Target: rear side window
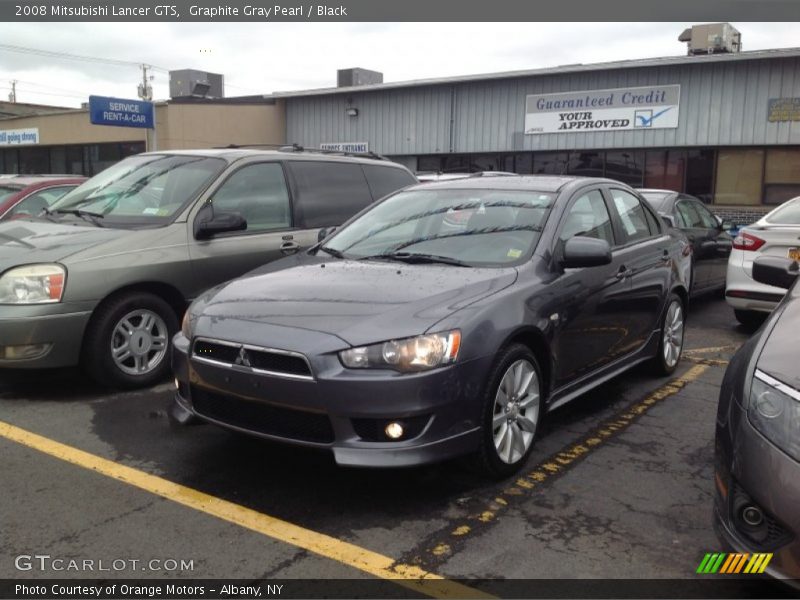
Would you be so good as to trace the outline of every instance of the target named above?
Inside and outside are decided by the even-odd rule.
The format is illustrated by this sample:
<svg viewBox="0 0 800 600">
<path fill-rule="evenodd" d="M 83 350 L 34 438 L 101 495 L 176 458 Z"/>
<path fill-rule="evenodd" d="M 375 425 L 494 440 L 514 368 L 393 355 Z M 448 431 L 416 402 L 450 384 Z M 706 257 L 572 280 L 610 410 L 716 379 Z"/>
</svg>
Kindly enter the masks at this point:
<svg viewBox="0 0 800 600">
<path fill-rule="evenodd" d="M 388 166 L 364 165 L 363 168 L 374 199 L 379 199 L 399 189 L 417 183 L 412 175 L 403 169 Z"/>
<path fill-rule="evenodd" d="M 360 164 L 334 162 L 292 161 L 289 165 L 297 187 L 297 197 L 295 203 L 298 226 L 308 228 L 325 227 L 339 225 L 372 202 L 372 196 L 363 171 Z"/>
<path fill-rule="evenodd" d="M 619 216 L 623 232 L 626 238 L 624 243 L 628 243 L 649 238 L 651 234 L 644 208 L 638 198 L 627 192 L 617 189 L 611 189 L 614 206 Z"/>
<path fill-rule="evenodd" d="M 26 215 L 35 216 L 42 212 L 45 208 L 49 208 L 54 202 L 66 193 L 78 186 L 62 186 L 45 189 L 35 193 L 29 196 L 20 202 L 10 211 L 9 215 Z"/>
<path fill-rule="evenodd" d="M 796 225 L 800 224 L 800 200 L 793 200 L 786 203 L 772 212 L 766 220 L 770 223 L 790 225 Z"/>
</svg>

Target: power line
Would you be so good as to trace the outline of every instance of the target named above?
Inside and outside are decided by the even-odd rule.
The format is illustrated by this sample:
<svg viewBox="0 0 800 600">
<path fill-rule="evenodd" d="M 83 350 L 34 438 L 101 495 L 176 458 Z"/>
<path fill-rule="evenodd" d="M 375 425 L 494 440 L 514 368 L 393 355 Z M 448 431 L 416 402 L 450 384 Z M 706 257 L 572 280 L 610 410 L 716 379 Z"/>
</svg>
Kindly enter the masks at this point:
<svg viewBox="0 0 800 600">
<path fill-rule="evenodd" d="M 141 62 L 87 56 L 25 47 L 6 44 L 0 44 L 0 50 L 56 58 L 88 62 L 140 67 Z M 168 72 L 168 70 L 154 65 L 148 65 L 152 69 L 164 72 Z"/>
<path fill-rule="evenodd" d="M 53 96 L 62 97 L 70 97 L 88 100 L 88 95 L 80 95 L 61 93 L 56 93 L 36 91 L 26 90 L 17 90 L 15 95 L 19 96 L 20 94 L 41 95 Z M 7 86 L 0 86 L 0 89 L 5 90 L 12 91 L 12 88 Z"/>
</svg>

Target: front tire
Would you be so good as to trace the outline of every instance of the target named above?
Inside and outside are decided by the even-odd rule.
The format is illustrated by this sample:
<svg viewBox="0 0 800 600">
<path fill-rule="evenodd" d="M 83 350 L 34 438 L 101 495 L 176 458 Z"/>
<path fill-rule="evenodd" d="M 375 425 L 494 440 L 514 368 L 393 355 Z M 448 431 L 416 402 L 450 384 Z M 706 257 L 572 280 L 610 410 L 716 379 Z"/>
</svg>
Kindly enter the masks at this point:
<svg viewBox="0 0 800 600">
<path fill-rule="evenodd" d="M 106 301 L 95 311 L 84 338 L 82 364 L 91 377 L 100 383 L 111 387 L 129 389 L 147 387 L 164 379 L 170 369 L 169 344 L 178 327 L 177 317 L 171 306 L 158 296 L 145 292 L 133 292 Z"/>
<path fill-rule="evenodd" d="M 659 375 L 670 375 L 675 371 L 680 361 L 684 342 L 685 324 L 685 311 L 683 303 L 680 297 L 673 293 L 669 296 L 660 329 L 658 351 L 653 360 L 654 371 Z"/>
<path fill-rule="evenodd" d="M 524 465 L 531 452 L 543 411 L 543 381 L 537 359 L 528 347 L 520 344 L 513 344 L 501 352 L 489 374 L 483 400 L 481 444 L 474 458 L 477 467 L 483 474 L 493 478 L 502 478 L 512 475 Z"/>
</svg>

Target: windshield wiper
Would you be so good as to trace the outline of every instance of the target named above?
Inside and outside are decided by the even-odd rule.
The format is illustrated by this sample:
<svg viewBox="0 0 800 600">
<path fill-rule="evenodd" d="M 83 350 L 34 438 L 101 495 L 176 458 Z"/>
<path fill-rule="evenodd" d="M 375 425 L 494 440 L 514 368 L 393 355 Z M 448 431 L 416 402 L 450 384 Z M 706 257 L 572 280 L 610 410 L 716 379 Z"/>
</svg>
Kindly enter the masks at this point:
<svg viewBox="0 0 800 600">
<path fill-rule="evenodd" d="M 336 258 L 343 259 L 344 257 L 343 253 L 336 249 L 325 246 L 321 246 L 317 249 L 323 251 Z"/>
<path fill-rule="evenodd" d="M 102 225 L 96 219 L 103 219 L 104 215 L 101 213 L 92 212 L 79 209 L 57 209 L 53 212 L 63 214 L 72 214 L 77 216 L 92 223 L 97 226 L 102 227 Z"/>
<path fill-rule="evenodd" d="M 425 263 L 430 264 L 436 263 L 464 267 L 472 267 L 472 265 L 460 260 L 451 257 L 420 253 L 398 252 L 391 252 L 382 254 L 374 255 L 361 258 L 360 260 L 367 260 L 378 259 L 395 260 L 411 264 L 421 264 Z"/>
</svg>

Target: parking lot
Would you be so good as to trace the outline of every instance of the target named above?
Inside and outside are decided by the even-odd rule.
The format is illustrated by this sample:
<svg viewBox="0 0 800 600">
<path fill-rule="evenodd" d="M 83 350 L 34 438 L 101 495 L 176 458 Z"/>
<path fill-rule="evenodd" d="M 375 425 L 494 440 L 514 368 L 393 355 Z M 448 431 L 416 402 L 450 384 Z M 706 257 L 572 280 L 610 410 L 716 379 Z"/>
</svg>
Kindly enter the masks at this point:
<svg viewBox="0 0 800 600">
<path fill-rule="evenodd" d="M 704 554 L 721 549 L 711 527 L 713 439 L 718 390 L 728 360 L 750 333 L 738 325 L 724 299 L 713 297 L 696 300 L 691 307 L 683 361 L 673 377 L 654 378 L 643 368 L 623 375 L 549 415 L 529 462 L 517 478 L 488 483 L 457 462 L 400 471 L 339 469 L 327 454 L 245 438 L 212 426 L 174 427 L 166 417 L 173 386 L 167 382 L 145 391 L 115 394 L 96 387 L 76 371 L 1 373 L 0 402 L 1 501 L 0 578 L 43 577 L 138 577 L 235 578 L 244 580 L 370 578 L 392 579 L 445 578 L 429 594 L 464 596 L 464 584 L 481 591 L 480 581 L 499 579 L 691 579 Z M 66 560 L 129 560 L 125 568 L 106 572 L 18 570 L 17 556 L 40 554 Z M 162 560 L 144 574 L 140 562 Z"/>
</svg>

